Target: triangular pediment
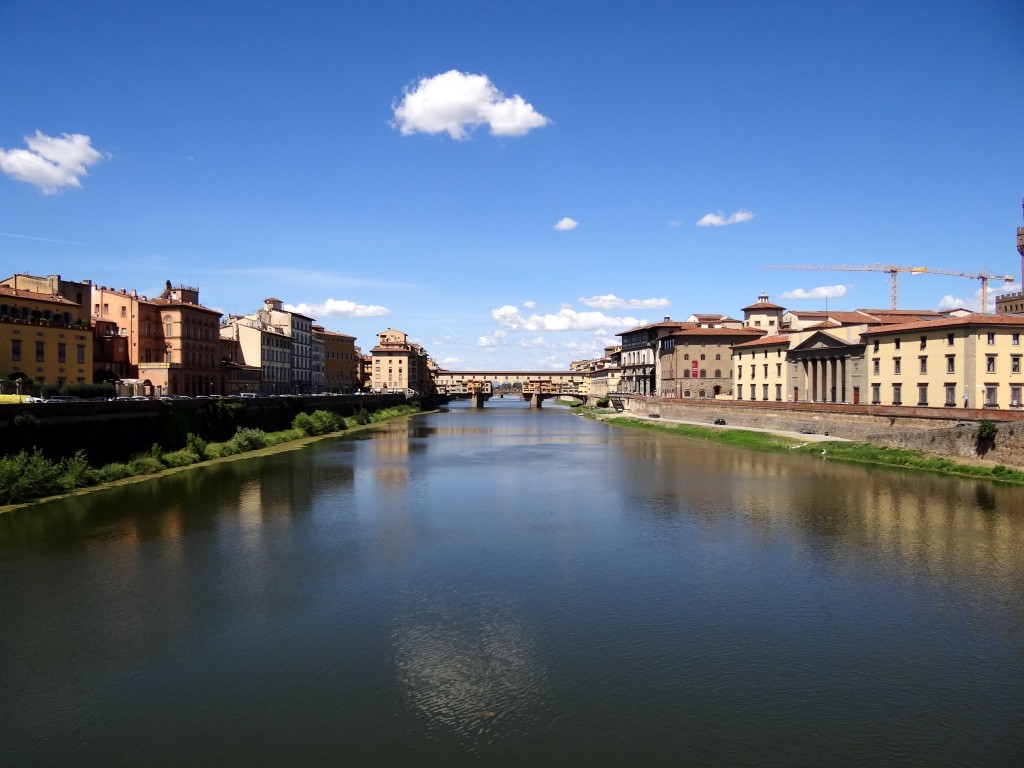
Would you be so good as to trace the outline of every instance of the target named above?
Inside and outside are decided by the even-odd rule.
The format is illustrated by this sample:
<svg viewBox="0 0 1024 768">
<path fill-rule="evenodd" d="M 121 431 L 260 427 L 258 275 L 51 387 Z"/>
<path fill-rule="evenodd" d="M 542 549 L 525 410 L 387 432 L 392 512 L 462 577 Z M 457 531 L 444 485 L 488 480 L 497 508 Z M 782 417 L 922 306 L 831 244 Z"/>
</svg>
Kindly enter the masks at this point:
<svg viewBox="0 0 1024 768">
<path fill-rule="evenodd" d="M 862 342 L 848 342 L 843 339 L 834 336 L 824 331 L 817 331 L 801 342 L 790 349 L 790 352 L 824 350 L 849 349 L 855 347 L 863 347 Z"/>
</svg>

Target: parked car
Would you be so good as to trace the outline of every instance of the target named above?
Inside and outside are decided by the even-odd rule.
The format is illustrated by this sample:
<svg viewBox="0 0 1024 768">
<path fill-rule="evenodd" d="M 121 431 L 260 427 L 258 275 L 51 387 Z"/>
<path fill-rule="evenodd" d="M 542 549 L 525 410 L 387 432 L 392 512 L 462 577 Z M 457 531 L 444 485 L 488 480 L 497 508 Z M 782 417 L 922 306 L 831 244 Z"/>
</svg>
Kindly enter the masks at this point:
<svg viewBox="0 0 1024 768">
<path fill-rule="evenodd" d="M 720 417 L 719 418 L 715 418 L 713 422 L 714 425 L 725 425 L 726 423 L 725 419 Z"/>
<path fill-rule="evenodd" d="M 77 402 L 82 402 L 82 398 L 68 395 L 55 395 L 43 400 L 43 402 L 50 403 Z"/>
</svg>

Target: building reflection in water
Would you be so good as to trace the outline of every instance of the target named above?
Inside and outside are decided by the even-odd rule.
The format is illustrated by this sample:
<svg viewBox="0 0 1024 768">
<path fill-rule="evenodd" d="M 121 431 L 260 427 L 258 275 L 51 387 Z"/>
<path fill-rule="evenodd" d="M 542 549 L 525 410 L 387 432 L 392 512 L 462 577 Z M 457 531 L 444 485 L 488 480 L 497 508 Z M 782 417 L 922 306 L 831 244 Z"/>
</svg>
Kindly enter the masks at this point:
<svg viewBox="0 0 1024 768">
<path fill-rule="evenodd" d="M 622 475 L 623 484 L 632 484 L 637 507 L 670 521 L 684 518 L 719 520 L 739 515 L 766 540 L 776 536 L 803 537 L 807 546 L 830 546 L 837 552 L 846 547 L 868 548 L 890 560 L 924 568 L 935 574 L 998 577 L 1024 573 L 1024 488 L 899 469 L 866 466 L 813 457 L 735 450 L 721 446 L 656 438 L 635 440 Z M 641 466 L 665 468 L 659 473 L 640 472 Z"/>
</svg>

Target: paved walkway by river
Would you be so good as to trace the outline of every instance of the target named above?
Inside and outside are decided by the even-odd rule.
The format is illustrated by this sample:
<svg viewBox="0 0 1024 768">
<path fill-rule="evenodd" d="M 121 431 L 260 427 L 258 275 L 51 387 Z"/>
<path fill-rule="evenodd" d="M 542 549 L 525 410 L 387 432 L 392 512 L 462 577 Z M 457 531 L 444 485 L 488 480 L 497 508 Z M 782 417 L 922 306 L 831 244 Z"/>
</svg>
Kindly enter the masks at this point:
<svg viewBox="0 0 1024 768">
<path fill-rule="evenodd" d="M 685 424 L 720 430 L 737 429 L 746 431 L 766 433 L 789 437 L 806 442 L 804 443 L 830 441 L 849 441 L 849 439 L 832 436 L 827 434 L 807 433 L 751 427 L 736 425 L 716 425 L 705 422 L 680 420 L 661 417 L 655 418 L 646 415 L 631 413 L 623 411 L 598 414 L 599 419 L 609 419 L 619 417 L 627 417 L 658 422 Z"/>
</svg>

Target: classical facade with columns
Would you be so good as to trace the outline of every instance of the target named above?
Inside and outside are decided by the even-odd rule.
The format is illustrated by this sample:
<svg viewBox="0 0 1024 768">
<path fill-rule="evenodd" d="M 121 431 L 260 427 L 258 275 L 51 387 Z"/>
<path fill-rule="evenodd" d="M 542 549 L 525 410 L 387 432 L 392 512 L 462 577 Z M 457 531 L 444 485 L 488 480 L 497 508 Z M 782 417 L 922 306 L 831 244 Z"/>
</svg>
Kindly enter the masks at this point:
<svg viewBox="0 0 1024 768">
<path fill-rule="evenodd" d="M 791 398 L 793 402 L 847 403 L 860 404 L 864 387 L 864 344 L 847 342 L 820 330 L 789 350 L 787 357 Z"/>
</svg>

